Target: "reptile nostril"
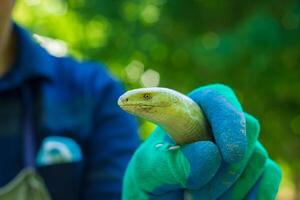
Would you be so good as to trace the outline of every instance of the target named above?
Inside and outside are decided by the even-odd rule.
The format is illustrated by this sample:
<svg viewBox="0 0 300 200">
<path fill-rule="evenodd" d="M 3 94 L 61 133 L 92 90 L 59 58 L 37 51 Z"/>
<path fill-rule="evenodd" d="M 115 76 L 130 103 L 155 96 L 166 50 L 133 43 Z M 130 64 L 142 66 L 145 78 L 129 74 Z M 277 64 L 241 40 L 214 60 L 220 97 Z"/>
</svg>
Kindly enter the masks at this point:
<svg viewBox="0 0 300 200">
<path fill-rule="evenodd" d="M 128 98 L 126 98 L 125 101 L 128 102 Z"/>
</svg>

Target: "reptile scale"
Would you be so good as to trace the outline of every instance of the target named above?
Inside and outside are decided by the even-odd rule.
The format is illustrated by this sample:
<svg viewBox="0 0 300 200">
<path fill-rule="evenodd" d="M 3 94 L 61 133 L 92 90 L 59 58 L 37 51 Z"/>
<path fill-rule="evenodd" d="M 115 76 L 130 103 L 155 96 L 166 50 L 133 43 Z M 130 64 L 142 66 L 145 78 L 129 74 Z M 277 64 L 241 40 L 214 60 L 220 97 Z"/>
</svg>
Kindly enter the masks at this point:
<svg viewBox="0 0 300 200">
<path fill-rule="evenodd" d="M 189 97 L 172 89 L 157 87 L 151 87 L 149 88 L 142 88 L 131 90 L 125 93 L 119 98 L 118 103 L 121 108 L 127 112 L 150 121 L 162 127 L 176 143 L 178 145 L 188 144 L 196 141 L 205 140 L 212 140 L 208 123 L 200 107 Z"/>
</svg>

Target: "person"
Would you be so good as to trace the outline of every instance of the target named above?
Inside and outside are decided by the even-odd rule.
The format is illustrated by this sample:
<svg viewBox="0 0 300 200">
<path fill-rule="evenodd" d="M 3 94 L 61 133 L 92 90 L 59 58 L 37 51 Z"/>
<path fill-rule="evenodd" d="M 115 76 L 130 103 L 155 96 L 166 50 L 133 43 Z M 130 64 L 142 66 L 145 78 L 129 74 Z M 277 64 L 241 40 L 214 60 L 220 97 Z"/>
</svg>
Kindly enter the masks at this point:
<svg viewBox="0 0 300 200">
<path fill-rule="evenodd" d="M 108 73 L 103 65 L 89 62 L 80 62 L 68 57 L 59 58 L 52 56 L 35 42 L 27 31 L 12 21 L 11 15 L 15 2 L 14 0 L 1 0 L 0 5 L 0 118 L 0 160 L 0 199 L 55 199 L 60 200 L 75 199 L 181 199 L 185 198 L 202 199 L 239 199 L 243 198 L 254 199 L 275 199 L 281 177 L 280 169 L 268 156 L 265 150 L 258 140 L 259 124 L 255 118 L 243 111 L 231 88 L 219 84 L 198 88 L 188 95 L 203 108 L 211 127 L 215 141 L 201 141 L 183 146 L 177 150 L 169 151 L 167 147 L 172 145 L 172 140 L 162 129 L 157 128 L 145 142 L 139 146 L 136 120 L 121 110 L 117 105 L 117 99 L 123 92 L 123 86 Z M 158 149 L 156 143 L 163 143 Z"/>
</svg>

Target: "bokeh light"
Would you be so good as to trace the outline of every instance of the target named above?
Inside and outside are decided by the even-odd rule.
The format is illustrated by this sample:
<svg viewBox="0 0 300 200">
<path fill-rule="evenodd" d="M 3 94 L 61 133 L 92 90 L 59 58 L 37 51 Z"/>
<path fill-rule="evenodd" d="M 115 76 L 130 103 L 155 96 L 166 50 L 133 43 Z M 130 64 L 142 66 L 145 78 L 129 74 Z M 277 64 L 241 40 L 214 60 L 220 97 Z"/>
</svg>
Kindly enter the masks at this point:
<svg viewBox="0 0 300 200">
<path fill-rule="evenodd" d="M 142 75 L 144 71 L 144 64 L 139 61 L 135 60 L 134 60 L 130 62 L 129 65 L 126 66 L 125 71 L 127 75 L 128 80 L 133 83 L 137 83 L 140 79 L 140 78 Z"/>
<path fill-rule="evenodd" d="M 149 69 L 143 73 L 141 77 L 141 85 L 144 87 L 155 87 L 159 86 L 160 78 L 160 76 L 158 72 L 152 69 Z"/>
<path fill-rule="evenodd" d="M 54 56 L 61 57 L 66 56 L 68 52 L 68 48 L 66 43 L 64 41 L 56 39 L 54 39 L 42 36 L 35 34 L 33 36 L 36 40 L 36 41 L 40 43 L 40 45 L 46 49 L 50 54 Z"/>
</svg>

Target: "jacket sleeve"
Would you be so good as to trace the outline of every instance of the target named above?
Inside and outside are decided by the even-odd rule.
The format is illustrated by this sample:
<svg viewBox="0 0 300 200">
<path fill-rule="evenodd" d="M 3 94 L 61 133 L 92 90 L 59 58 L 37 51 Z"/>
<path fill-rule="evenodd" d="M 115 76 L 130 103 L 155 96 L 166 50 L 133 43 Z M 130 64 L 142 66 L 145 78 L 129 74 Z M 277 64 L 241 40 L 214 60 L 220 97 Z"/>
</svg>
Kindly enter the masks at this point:
<svg viewBox="0 0 300 200">
<path fill-rule="evenodd" d="M 128 163 L 139 142 L 137 131 L 137 122 L 133 117 L 124 112 L 118 107 L 117 102 L 118 97 L 123 93 L 123 88 L 121 84 L 113 79 L 104 70 L 102 71 L 105 75 L 101 74 L 94 79 L 94 88 L 92 94 L 95 100 L 95 104 L 93 112 L 94 116 L 94 127 L 88 142 L 86 160 L 84 188 L 84 199 L 88 200 L 109 199 L 121 199 L 122 185 L 123 177 Z"/>
</svg>

